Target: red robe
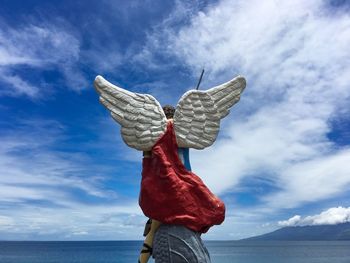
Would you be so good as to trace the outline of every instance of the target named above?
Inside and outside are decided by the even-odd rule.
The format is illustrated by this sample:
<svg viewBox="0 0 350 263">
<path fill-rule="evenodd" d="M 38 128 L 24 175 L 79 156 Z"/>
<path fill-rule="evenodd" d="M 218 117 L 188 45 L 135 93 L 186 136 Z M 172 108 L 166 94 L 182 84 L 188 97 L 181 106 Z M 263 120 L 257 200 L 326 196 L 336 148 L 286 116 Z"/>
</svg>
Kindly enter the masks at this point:
<svg viewBox="0 0 350 263">
<path fill-rule="evenodd" d="M 143 159 L 143 165 L 141 187 L 139 199 L 139 203 L 142 210 L 147 217 L 169 224 L 183 225 L 192 230 L 203 233 L 207 232 L 211 226 L 223 223 L 225 216 L 225 207 L 223 202 L 208 189 L 200 178 L 192 172 L 187 170 L 179 158 L 177 148 L 178 150 L 173 124 L 169 122 L 165 133 L 157 142 L 153 147 L 151 157 Z"/>
</svg>

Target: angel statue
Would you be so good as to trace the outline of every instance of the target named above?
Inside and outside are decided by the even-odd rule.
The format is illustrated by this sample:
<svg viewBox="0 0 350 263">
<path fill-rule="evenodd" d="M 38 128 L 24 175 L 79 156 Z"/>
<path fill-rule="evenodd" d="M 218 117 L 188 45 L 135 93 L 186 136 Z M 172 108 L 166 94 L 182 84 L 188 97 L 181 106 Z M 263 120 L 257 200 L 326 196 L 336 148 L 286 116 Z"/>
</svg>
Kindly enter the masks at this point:
<svg viewBox="0 0 350 263">
<path fill-rule="evenodd" d="M 201 239 L 201 234 L 206 233 L 211 226 L 221 224 L 225 217 L 225 207 L 223 202 L 209 190 L 200 178 L 192 172 L 189 160 L 189 148 L 203 149 L 212 145 L 216 139 L 220 128 L 220 120 L 229 114 L 230 108 L 239 101 L 241 95 L 246 85 L 245 78 L 239 76 L 223 84 L 205 91 L 199 90 L 190 90 L 181 97 L 175 109 L 168 105 L 162 108 L 158 101 L 152 95 L 134 93 L 121 88 L 110 83 L 98 75 L 93 83 L 100 96 L 100 101 L 111 113 L 112 118 L 121 125 L 121 134 L 124 141 L 128 146 L 143 152 L 141 188 L 139 198 L 139 204 L 143 212 L 149 219 L 146 224 L 144 233 L 145 239 L 138 262 L 145 263 L 152 254 L 156 263 L 186 263 L 210 263 L 210 256 Z"/>
</svg>

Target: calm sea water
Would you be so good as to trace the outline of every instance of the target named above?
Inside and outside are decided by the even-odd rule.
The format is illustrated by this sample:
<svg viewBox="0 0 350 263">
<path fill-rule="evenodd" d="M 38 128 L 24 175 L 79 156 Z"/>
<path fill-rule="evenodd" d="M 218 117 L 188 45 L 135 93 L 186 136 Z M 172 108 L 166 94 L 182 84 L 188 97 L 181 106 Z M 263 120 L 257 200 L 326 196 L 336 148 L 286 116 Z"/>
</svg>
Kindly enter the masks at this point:
<svg viewBox="0 0 350 263">
<path fill-rule="evenodd" d="M 247 242 L 231 241 L 208 241 L 206 244 L 211 256 L 212 263 L 350 263 L 350 241 L 312 241 L 308 242 L 300 241 L 283 241 L 279 242 L 271 241 L 251 241 Z M 132 263 L 137 262 L 138 252 L 142 242 L 140 241 L 97 241 L 95 242 L 0 242 L 0 262 L 3 263 Z"/>
</svg>

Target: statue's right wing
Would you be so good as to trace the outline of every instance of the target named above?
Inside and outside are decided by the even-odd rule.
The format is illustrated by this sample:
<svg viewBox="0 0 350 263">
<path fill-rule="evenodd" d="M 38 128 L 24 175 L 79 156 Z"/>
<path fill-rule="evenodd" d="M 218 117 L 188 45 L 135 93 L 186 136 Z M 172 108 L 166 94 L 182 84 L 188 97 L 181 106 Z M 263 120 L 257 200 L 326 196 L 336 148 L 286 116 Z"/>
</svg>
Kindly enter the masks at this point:
<svg viewBox="0 0 350 263">
<path fill-rule="evenodd" d="M 140 94 L 131 92 L 116 86 L 110 83 L 100 76 L 97 76 L 94 82 L 95 89 L 96 89 L 100 96 L 100 102 L 110 111 L 113 118 L 116 121 L 121 125 L 121 132 L 124 142 L 131 147 L 141 151 L 149 151 L 166 129 L 167 123 L 166 117 L 158 101 L 153 96 L 146 94 Z"/>
</svg>

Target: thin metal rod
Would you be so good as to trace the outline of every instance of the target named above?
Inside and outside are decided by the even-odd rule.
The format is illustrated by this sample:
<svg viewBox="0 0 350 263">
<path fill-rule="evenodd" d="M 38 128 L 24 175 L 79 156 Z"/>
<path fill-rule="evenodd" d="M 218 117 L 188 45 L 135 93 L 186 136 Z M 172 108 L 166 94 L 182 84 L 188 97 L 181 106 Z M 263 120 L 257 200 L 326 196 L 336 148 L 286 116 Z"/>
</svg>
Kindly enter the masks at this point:
<svg viewBox="0 0 350 263">
<path fill-rule="evenodd" d="M 204 69 L 202 69 L 202 71 L 197 85 L 196 90 L 198 90 L 201 82 L 202 80 L 203 75 L 204 73 Z"/>
</svg>

